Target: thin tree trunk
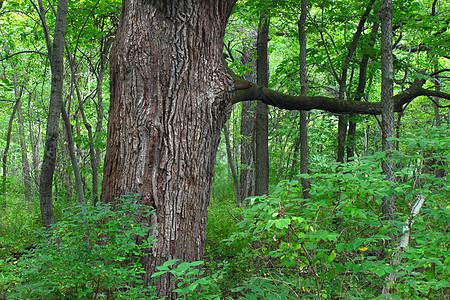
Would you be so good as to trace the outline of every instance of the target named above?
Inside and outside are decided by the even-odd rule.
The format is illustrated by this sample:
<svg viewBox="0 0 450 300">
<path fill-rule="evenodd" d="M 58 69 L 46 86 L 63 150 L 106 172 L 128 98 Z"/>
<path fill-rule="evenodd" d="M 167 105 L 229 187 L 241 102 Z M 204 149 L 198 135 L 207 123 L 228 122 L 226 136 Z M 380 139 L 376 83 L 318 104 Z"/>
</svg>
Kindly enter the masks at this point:
<svg viewBox="0 0 450 300">
<path fill-rule="evenodd" d="M 296 140 L 294 144 L 294 148 L 293 153 L 294 151 L 293 158 L 290 172 L 291 174 L 289 178 L 292 180 L 297 171 L 298 159 L 298 154 L 300 150 L 300 139 L 301 141 L 300 135 Z"/>
<path fill-rule="evenodd" d="M 6 143 L 2 158 L 2 193 L 5 194 L 6 192 L 7 170 L 7 163 L 8 153 L 10 145 L 12 128 L 13 122 L 17 109 L 20 104 L 20 99 L 22 92 L 23 91 L 20 91 L 19 98 L 17 98 L 10 117 L 8 124 L 7 134 L 6 139 Z"/>
<path fill-rule="evenodd" d="M 297 114 L 295 114 L 294 120 L 288 133 L 284 138 L 285 140 L 281 149 L 281 154 L 279 160 L 278 167 L 276 173 L 276 181 L 279 182 L 283 173 L 282 170 L 284 166 L 284 157 L 286 153 L 286 149 L 288 148 L 288 142 L 290 139 L 291 134 L 296 125 L 297 119 Z M 288 156 L 286 168 L 288 165 L 289 158 Z M 281 144 L 281 140 L 280 140 L 278 144 Z"/>
<path fill-rule="evenodd" d="M 71 83 L 75 90 L 84 126 L 88 132 L 89 144 L 89 155 L 91 163 L 91 168 L 93 184 L 98 185 L 98 181 L 97 166 L 95 163 L 95 159 L 94 140 L 92 131 L 92 127 L 87 120 L 84 112 L 83 101 L 75 75 L 75 55 L 72 57 L 69 52 L 67 45 L 66 46 L 66 50 L 68 54 L 70 66 L 71 74 Z M 81 203 L 85 203 L 83 184 L 74 148 L 72 127 L 68 115 L 63 107 L 63 119 L 65 123 L 68 137 L 68 142 L 70 157 L 71 159 L 75 177 L 78 200 Z M 93 196 L 97 197 L 98 190 L 96 190 Z M 95 197 L 93 200 L 94 205 L 97 201 Z"/>
<path fill-rule="evenodd" d="M 42 221 L 44 227 L 48 227 L 55 223 L 52 200 L 53 175 L 55 168 L 59 131 L 59 123 L 63 100 L 64 49 L 65 34 L 68 6 L 68 0 L 59 0 L 58 4 L 53 42 L 51 42 L 45 18 L 45 11 L 41 0 L 39 0 L 39 12 L 45 34 L 52 72 L 51 91 L 44 152 L 40 176 L 40 188 L 39 192 Z"/>
<path fill-rule="evenodd" d="M 22 164 L 22 169 L 24 186 L 25 196 L 25 200 L 27 204 L 31 204 L 32 193 L 31 180 L 31 172 L 27 154 L 27 146 L 25 141 L 25 137 L 24 122 L 22 108 L 21 98 L 23 91 L 24 85 L 19 88 L 19 84 L 16 72 L 13 75 L 13 80 L 15 88 L 15 97 L 18 101 L 17 106 L 17 111 L 19 127 L 19 140 L 21 148 Z M 16 67 L 13 61 L 11 61 L 11 68 L 14 69 Z M 8 133 L 10 137 L 10 132 L 8 132 Z"/>
<path fill-rule="evenodd" d="M 409 245 L 411 233 L 412 226 L 415 222 L 415 218 L 419 213 L 422 207 L 426 200 L 426 197 L 421 193 L 416 196 L 416 202 L 412 205 L 409 216 L 406 221 L 406 225 L 403 226 L 402 234 L 400 238 L 398 247 L 392 252 L 391 261 L 391 266 L 399 266 L 401 263 L 401 253 L 404 252 Z M 387 284 L 383 285 L 382 294 L 388 294 L 392 293 L 392 287 L 395 283 L 398 274 L 401 270 L 397 267 L 395 272 L 388 275 L 386 279 Z M 387 299 L 393 299 L 388 296 Z"/>
<path fill-rule="evenodd" d="M 32 156 L 32 167 L 33 185 L 36 189 L 38 185 L 38 180 L 40 176 L 39 168 L 40 160 L 40 156 L 41 134 L 41 123 L 39 118 L 34 125 L 31 121 L 33 119 L 31 113 L 31 102 L 34 92 L 29 94 L 28 101 L 28 105 L 27 111 L 28 117 L 29 123 L 28 121 L 29 137 L 31 146 Z"/>
<path fill-rule="evenodd" d="M 347 76 L 349 66 L 352 58 L 356 50 L 359 40 L 364 28 L 365 23 L 369 15 L 376 0 L 370 0 L 359 22 L 358 27 L 353 36 L 352 42 L 349 47 L 347 55 L 341 69 L 341 75 L 339 79 L 339 99 L 344 100 L 347 88 Z M 348 117 L 345 115 L 340 115 L 338 123 L 338 141 L 337 162 L 344 162 L 345 154 L 345 144 L 347 133 L 347 129 Z"/>
<path fill-rule="evenodd" d="M 251 196 L 254 189 L 255 165 L 254 156 L 255 158 L 255 139 L 254 137 L 255 113 L 256 115 L 254 102 L 250 101 L 246 101 L 242 103 L 241 120 L 241 159 L 240 182 L 240 205 L 247 197 Z"/>
<path fill-rule="evenodd" d="M 369 139 L 370 125 L 367 125 L 364 131 L 364 156 L 366 156 L 368 155 L 369 143 Z"/>
<path fill-rule="evenodd" d="M 367 69 L 370 57 L 369 54 L 364 54 L 362 58 L 360 63 L 359 76 L 358 86 L 356 90 L 356 94 L 353 101 L 361 101 L 362 97 L 363 97 L 367 82 Z M 348 142 L 347 151 L 347 160 L 350 160 L 350 158 L 355 156 L 355 151 L 356 143 L 355 139 L 357 122 L 350 120 L 347 137 Z M 370 49 L 374 46 L 376 39 L 376 35 L 379 29 L 379 23 L 374 22 L 372 26 L 371 33 L 372 39 L 368 45 Z"/>
<path fill-rule="evenodd" d="M 307 96 L 308 92 L 308 86 L 306 54 L 306 48 L 307 44 L 306 35 L 307 5 L 308 0 L 301 0 L 301 13 L 298 25 L 300 52 L 299 56 L 300 58 L 300 72 L 301 94 L 303 96 Z M 308 126 L 307 117 L 308 113 L 305 111 L 300 111 L 300 174 L 308 174 L 309 154 L 308 145 L 307 124 Z M 302 176 L 301 180 L 303 196 L 305 199 L 312 198 L 309 192 L 311 185 L 309 178 L 303 178 Z"/>
<path fill-rule="evenodd" d="M 240 193 L 239 206 L 245 199 L 251 195 L 254 187 L 254 155 L 255 147 L 254 143 L 255 141 L 254 137 L 255 111 L 255 103 L 251 101 L 242 101 L 241 118 L 241 159 L 240 166 L 241 164 L 240 177 Z M 257 79 L 255 50 L 256 48 L 255 44 L 256 33 L 254 38 L 251 33 L 249 36 L 244 39 L 243 54 L 242 62 L 253 70 L 249 73 L 244 74 L 244 78 L 249 81 L 256 83 Z"/>
<path fill-rule="evenodd" d="M 104 113 L 103 98 L 103 86 L 104 76 L 107 69 L 108 59 L 111 47 L 111 44 L 113 40 L 111 36 L 106 36 L 103 40 L 101 49 L 100 54 L 99 71 L 97 77 L 97 83 L 96 90 L 97 101 L 96 105 L 97 119 L 94 137 L 95 141 L 98 141 L 102 138 L 101 135 L 103 128 Z M 92 200 L 93 206 L 97 204 L 99 197 L 99 180 L 98 167 L 100 166 L 101 158 L 101 148 L 98 144 L 95 148 L 95 158 L 92 165 L 92 177 L 93 175 L 92 184 Z"/>
<path fill-rule="evenodd" d="M 345 144 L 347 132 L 347 118 L 349 118 L 345 115 L 339 115 L 338 120 L 338 138 L 337 136 L 338 144 L 337 157 L 336 161 L 340 163 L 344 163 L 345 151 Z M 339 99 L 343 99 L 345 98 L 341 98 Z"/>
<path fill-rule="evenodd" d="M 233 186 L 235 191 L 236 203 L 238 206 L 240 203 L 239 199 L 240 197 L 240 190 L 239 179 L 236 168 L 234 162 L 233 155 L 231 147 L 230 138 L 229 127 L 228 123 L 224 126 L 223 130 L 225 138 L 226 146 L 227 158 L 229 170 L 231 171 L 233 182 Z"/>
<path fill-rule="evenodd" d="M 21 148 L 22 158 L 22 166 L 25 196 L 27 204 L 31 204 L 31 200 L 33 195 L 31 180 L 31 171 L 27 153 L 28 153 L 27 146 L 25 139 L 24 121 L 22 109 L 21 104 L 19 104 L 17 109 L 19 130 L 19 139 Z"/>
<path fill-rule="evenodd" d="M 381 72 L 382 70 L 381 87 L 382 120 L 381 124 L 382 136 L 382 150 L 386 153 L 386 157 L 382 162 L 382 169 L 385 176 L 385 180 L 393 184 L 395 180 L 394 173 L 394 165 L 390 158 L 395 146 L 394 142 L 388 139 L 395 136 L 395 126 L 393 92 L 393 78 L 394 74 L 392 48 L 392 0 L 382 0 L 379 14 L 381 23 L 381 39 L 380 43 L 381 51 Z M 395 196 L 385 196 L 382 200 L 382 211 L 383 217 L 386 221 L 391 222 L 395 219 L 396 205 L 395 200 Z M 382 294 L 388 294 L 393 293 L 392 286 L 395 282 L 396 274 L 391 272 L 385 280 L 387 284 L 383 287 Z M 391 265 L 397 265 L 401 262 L 399 257 L 394 250 L 394 254 L 391 258 Z M 392 245 L 393 239 L 388 243 Z M 388 296 L 389 300 L 393 298 Z"/>
<path fill-rule="evenodd" d="M 393 73 L 394 75 L 392 48 L 392 0 L 382 0 L 382 4 L 380 9 L 381 31 L 381 56 L 382 76 L 381 91 L 382 113 L 382 150 L 386 153 L 387 157 L 382 163 L 383 172 L 386 177 L 385 180 L 394 183 L 394 175 L 393 164 L 389 158 L 395 146 L 393 141 L 388 139 L 395 136 L 395 120 L 394 111 L 393 88 Z M 390 220 L 395 218 L 394 214 L 396 210 L 395 197 L 391 196 L 383 197 L 382 210 L 385 219 Z"/>
<path fill-rule="evenodd" d="M 67 137 L 67 147 L 72 166 L 75 179 L 76 190 L 77 194 L 78 202 L 84 205 L 85 201 L 83 185 L 75 151 L 73 136 L 72 127 L 70 120 L 65 108 L 61 104 L 61 112 Z"/>
<path fill-rule="evenodd" d="M 261 195 L 268 194 L 269 186 L 269 166 L 268 143 L 268 105 L 257 100 L 256 110 L 255 129 L 255 144 L 256 149 L 255 154 L 255 195 Z M 260 13 L 260 23 L 258 29 L 257 54 L 257 83 L 264 87 L 268 87 L 269 76 L 268 73 L 268 45 L 269 23 L 269 18 L 264 13 Z"/>
<path fill-rule="evenodd" d="M 395 135 L 397 140 L 395 141 L 394 145 L 394 149 L 398 151 L 400 150 L 400 145 L 399 140 L 401 136 L 401 121 L 403 114 L 404 113 L 401 112 L 397 113 L 397 120 L 394 125 L 395 125 Z"/>
<path fill-rule="evenodd" d="M 434 100 L 432 104 L 433 106 L 435 123 L 436 127 L 440 127 L 441 125 L 441 119 L 439 105 L 439 97 L 433 97 Z M 440 82 L 436 79 L 434 88 L 436 92 L 440 92 Z M 439 70 L 438 69 L 437 63 L 435 66 L 435 71 Z"/>
</svg>

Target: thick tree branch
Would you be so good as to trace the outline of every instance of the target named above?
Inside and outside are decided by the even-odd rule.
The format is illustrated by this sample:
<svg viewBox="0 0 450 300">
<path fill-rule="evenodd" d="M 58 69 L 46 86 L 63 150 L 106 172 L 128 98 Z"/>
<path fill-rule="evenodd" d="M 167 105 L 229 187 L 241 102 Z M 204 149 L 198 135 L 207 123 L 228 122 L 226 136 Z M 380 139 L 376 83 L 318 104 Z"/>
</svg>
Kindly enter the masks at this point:
<svg viewBox="0 0 450 300">
<path fill-rule="evenodd" d="M 263 87 L 241 79 L 234 74 L 230 74 L 235 80 L 235 93 L 232 102 L 233 104 L 244 101 L 255 100 L 259 100 L 269 105 L 288 110 L 306 110 L 319 109 L 329 112 L 347 114 L 352 113 L 376 115 L 381 114 L 381 102 L 376 102 L 346 101 L 335 98 L 320 96 L 297 96 L 285 94 Z M 438 97 L 450 100 L 450 94 L 426 89 L 422 87 L 426 80 L 416 80 L 410 87 L 401 93 L 394 96 L 394 108 L 397 113 L 403 111 L 403 106 L 409 103 L 416 98 L 420 96 L 425 96 Z"/>
</svg>

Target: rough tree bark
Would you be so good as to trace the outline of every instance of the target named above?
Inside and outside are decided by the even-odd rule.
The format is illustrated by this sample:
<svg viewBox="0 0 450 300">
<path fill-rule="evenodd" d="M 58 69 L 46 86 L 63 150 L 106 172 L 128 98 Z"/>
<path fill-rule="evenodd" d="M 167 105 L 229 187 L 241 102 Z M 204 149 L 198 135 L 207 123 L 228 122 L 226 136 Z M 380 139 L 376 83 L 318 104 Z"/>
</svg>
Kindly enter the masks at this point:
<svg viewBox="0 0 450 300">
<path fill-rule="evenodd" d="M 148 283 L 155 268 L 170 259 L 180 259 L 184 261 L 202 260 L 207 220 L 207 209 L 210 199 L 214 162 L 222 128 L 228 115 L 234 82 L 228 74 L 223 61 L 223 38 L 227 20 L 235 1 L 152 1 L 132 0 L 123 2 L 120 23 L 111 55 L 111 94 L 107 144 L 101 200 L 110 202 L 128 192 L 140 193 L 140 202 L 155 207 L 156 213 L 148 222 L 156 228 L 151 234 L 158 240 L 143 261 L 147 272 L 143 280 Z M 174 298 L 169 291 L 175 287 L 174 282 L 169 276 L 163 276 L 157 283 L 158 296 Z"/>
</svg>

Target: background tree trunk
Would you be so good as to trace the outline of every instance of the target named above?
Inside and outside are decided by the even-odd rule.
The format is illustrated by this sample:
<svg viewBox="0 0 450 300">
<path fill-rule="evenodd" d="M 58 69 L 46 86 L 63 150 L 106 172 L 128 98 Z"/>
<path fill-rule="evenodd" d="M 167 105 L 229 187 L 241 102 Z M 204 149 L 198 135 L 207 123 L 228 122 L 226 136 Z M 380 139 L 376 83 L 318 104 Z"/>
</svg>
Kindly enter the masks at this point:
<svg viewBox="0 0 450 300">
<path fill-rule="evenodd" d="M 94 137 L 96 143 L 102 139 L 101 135 L 103 128 L 103 122 L 105 118 L 104 114 L 103 95 L 102 89 L 105 73 L 107 69 L 108 63 L 108 57 L 110 52 L 111 46 L 113 40 L 112 36 L 108 35 L 103 37 L 101 41 L 100 54 L 99 69 L 97 74 L 97 78 L 96 95 L 97 101 L 96 106 L 97 118 Z M 96 144 L 95 151 L 95 158 L 93 162 L 92 171 L 93 176 L 92 189 L 92 202 L 95 206 L 99 198 L 99 180 L 98 167 L 100 166 L 101 158 L 101 147 Z"/>
<path fill-rule="evenodd" d="M 241 204 L 240 203 L 240 186 L 238 174 L 234 163 L 233 152 L 231 148 L 230 136 L 229 127 L 228 123 L 226 123 L 223 128 L 224 137 L 225 137 L 226 148 L 228 167 L 231 172 L 233 181 L 233 186 L 235 190 L 235 200 L 237 205 Z"/>
<path fill-rule="evenodd" d="M 360 63 L 358 84 L 355 95 L 354 101 L 361 101 L 362 97 L 364 96 L 364 92 L 366 87 L 367 79 L 367 69 L 369 62 L 369 54 L 365 53 L 362 58 Z M 347 160 L 349 161 L 351 157 L 354 157 L 355 155 L 356 140 L 355 139 L 357 122 L 352 119 L 349 123 L 347 138 L 348 143 L 347 148 Z M 371 48 L 374 46 L 376 39 L 376 35 L 379 28 L 379 24 L 375 21 L 372 26 L 371 33 L 372 39 L 369 43 L 369 47 Z"/>
<path fill-rule="evenodd" d="M 53 42 L 52 44 L 45 19 L 45 12 L 41 0 L 39 2 L 40 7 L 39 12 L 46 36 L 46 40 L 49 54 L 52 73 L 51 86 L 51 92 L 44 150 L 44 154 L 40 174 L 40 187 L 39 192 L 42 220 L 43 226 L 48 227 L 55 223 L 52 200 L 53 175 L 55 168 L 56 157 L 58 145 L 59 127 L 60 114 L 63 101 L 63 88 L 64 56 L 65 34 L 68 6 L 68 0 L 59 0 L 58 4 Z"/>
<path fill-rule="evenodd" d="M 19 88 L 19 82 L 16 73 L 13 73 L 13 81 L 15 89 L 15 97 L 17 101 L 17 105 L 16 105 L 18 121 L 19 136 L 19 140 L 21 149 L 22 163 L 22 168 L 23 178 L 25 197 L 25 204 L 31 204 L 32 192 L 31 177 L 31 172 L 27 152 L 28 154 L 27 147 L 25 137 L 25 131 L 23 114 L 22 109 L 22 104 L 21 100 L 24 87 L 22 84 Z M 13 70 L 17 67 L 12 60 L 10 64 Z M 10 135 L 10 131 L 8 131 L 8 135 Z M 9 138 L 7 142 L 9 144 Z"/>
<path fill-rule="evenodd" d="M 433 97 L 434 101 L 432 103 L 433 108 L 434 112 L 434 116 L 436 128 L 437 127 L 441 126 L 441 118 L 440 113 L 439 102 L 440 98 L 438 97 Z M 439 80 L 436 79 L 435 82 L 435 88 L 434 86 L 435 91 L 440 92 L 440 84 Z M 438 66 L 436 61 L 435 70 L 436 71 L 438 71 Z"/>
<path fill-rule="evenodd" d="M 393 163 L 388 159 L 395 146 L 394 141 L 389 141 L 388 139 L 395 136 L 395 118 L 394 111 L 393 88 L 393 78 L 394 74 L 392 48 L 392 0 L 383 0 L 380 9 L 381 31 L 381 61 L 382 75 L 381 92 L 382 114 L 382 149 L 387 155 L 386 159 L 382 162 L 383 173 L 386 175 L 386 180 L 393 183 L 395 178 L 394 177 Z M 383 198 L 382 209 L 383 214 L 386 219 L 394 219 L 394 214 L 396 210 L 395 197 L 388 196 Z"/>
<path fill-rule="evenodd" d="M 39 167 L 40 165 L 40 160 L 41 138 L 41 122 L 39 118 L 34 124 L 31 122 L 32 118 L 31 109 L 31 103 L 33 99 L 33 95 L 35 95 L 35 91 L 29 93 L 27 108 L 28 124 L 29 138 L 31 146 L 32 158 L 32 165 L 31 165 L 33 181 L 33 186 L 37 189 L 38 185 L 38 181 L 40 177 Z"/>
<path fill-rule="evenodd" d="M 61 104 L 61 112 L 65 130 L 66 131 L 67 149 L 71 162 L 74 176 L 78 202 L 84 204 L 85 202 L 84 192 L 83 185 L 76 155 L 75 150 L 72 127 L 69 117 L 64 107 Z"/>
<path fill-rule="evenodd" d="M 8 124 L 8 128 L 6 138 L 6 143 L 4 151 L 2 157 L 2 193 L 5 194 L 6 192 L 7 170 L 7 163 L 8 153 L 10 146 L 12 128 L 13 122 L 17 109 L 17 108 L 20 104 L 20 98 L 22 92 L 20 88 L 20 94 L 15 96 L 19 96 L 20 97 L 16 99 Z"/>
<path fill-rule="evenodd" d="M 239 204 L 243 203 L 244 199 L 253 194 L 254 186 L 254 175 L 255 169 L 254 162 L 255 142 L 254 135 L 255 113 L 256 115 L 255 106 L 256 102 L 248 101 L 242 102 L 241 117 L 241 159 L 240 163 L 241 167 L 240 174 L 240 195 Z M 251 31 L 244 41 L 242 62 L 253 70 L 249 73 L 244 74 L 244 79 L 254 83 L 257 83 L 257 78 L 256 65 L 257 65 L 255 53 L 256 48 L 255 43 L 257 34 Z"/>
<path fill-rule="evenodd" d="M 338 80 L 339 84 L 339 99 L 344 100 L 347 90 L 348 69 L 350 66 L 351 59 L 353 58 L 355 52 L 364 28 L 365 23 L 372 9 L 375 0 L 370 0 L 364 12 L 361 16 L 357 29 L 354 34 L 352 39 L 352 43 L 349 45 L 347 55 L 342 65 L 341 70 L 341 75 Z M 346 148 L 345 143 L 347 137 L 347 133 L 348 115 L 340 115 L 338 125 L 338 145 L 337 162 L 344 162 Z"/>
<path fill-rule="evenodd" d="M 268 105 L 257 100 L 256 110 L 255 129 L 255 195 L 261 195 L 268 194 L 269 186 L 269 169 L 268 134 Z M 269 18 L 268 18 L 263 11 L 260 15 L 260 23 L 258 29 L 257 54 L 257 84 L 264 87 L 268 87 L 269 76 L 268 53 Z"/>
<path fill-rule="evenodd" d="M 203 1 L 123 1 L 120 23 L 111 54 L 111 95 L 107 142 L 101 200 L 105 202 L 111 202 L 128 192 L 139 193 L 139 202 L 155 208 L 155 215 L 145 221 L 156 229 L 151 233 L 157 240 L 142 261 L 146 270 L 144 282 L 149 283 L 151 274 L 168 259 L 179 259 L 186 261 L 202 260 L 206 234 L 207 214 L 212 184 L 214 163 L 222 127 L 228 115 L 234 86 L 232 78 L 228 75 L 223 62 L 223 38 L 227 20 L 235 1 L 213 1 L 213 7 Z M 158 278 L 156 285 L 159 297 L 177 298 L 169 292 L 176 287 L 173 278 L 167 275 Z"/>
<path fill-rule="evenodd" d="M 25 194 L 25 200 L 27 204 L 31 204 L 32 202 L 31 200 L 33 195 L 33 191 L 31 181 L 31 171 L 30 167 L 27 152 L 28 154 L 27 146 L 25 138 L 24 122 L 22 108 L 20 103 L 17 109 L 19 128 L 19 137 L 21 149 L 22 157 L 22 164 L 23 178 Z"/>
<path fill-rule="evenodd" d="M 308 84 L 306 54 L 306 48 L 307 44 L 306 35 L 307 2 L 307 0 L 301 0 L 301 13 L 298 25 L 300 52 L 299 56 L 300 58 L 300 72 L 301 94 L 303 96 L 307 96 L 308 92 Z M 300 174 L 308 174 L 308 158 L 309 154 L 308 149 L 308 142 L 307 127 L 308 123 L 307 119 L 308 115 L 307 111 L 300 111 Z M 309 178 L 302 178 L 301 181 L 303 193 L 303 198 L 311 198 L 309 192 L 311 185 Z"/>
</svg>

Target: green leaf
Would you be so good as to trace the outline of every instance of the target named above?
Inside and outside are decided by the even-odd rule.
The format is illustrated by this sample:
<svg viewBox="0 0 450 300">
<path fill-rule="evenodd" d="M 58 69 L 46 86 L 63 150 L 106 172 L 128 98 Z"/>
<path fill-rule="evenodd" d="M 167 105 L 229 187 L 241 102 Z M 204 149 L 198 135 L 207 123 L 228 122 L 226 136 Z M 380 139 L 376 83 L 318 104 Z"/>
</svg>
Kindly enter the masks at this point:
<svg viewBox="0 0 450 300">
<path fill-rule="evenodd" d="M 168 272 L 169 271 L 159 271 L 161 272 L 156 272 L 151 275 L 152 278 L 161 276 L 162 275 Z"/>
<path fill-rule="evenodd" d="M 331 262 L 336 258 L 336 252 L 333 250 L 331 254 L 330 254 L 327 259 L 330 263 Z"/>
<path fill-rule="evenodd" d="M 178 265 L 176 269 L 180 271 L 185 271 L 189 268 L 191 267 L 190 263 L 186 262 L 182 262 L 180 265 Z"/>
<path fill-rule="evenodd" d="M 290 223 L 291 220 L 289 219 L 279 219 L 281 220 L 276 220 L 275 222 L 275 226 L 279 229 L 283 229 L 288 227 Z"/>
<path fill-rule="evenodd" d="M 193 283 L 189 286 L 188 285 L 188 290 L 192 291 L 191 292 L 195 290 L 199 284 L 199 282 L 197 281 Z"/>
<path fill-rule="evenodd" d="M 338 243 L 336 248 L 337 252 L 341 252 L 345 250 L 347 247 L 348 249 L 348 245 L 344 243 Z"/>
<path fill-rule="evenodd" d="M 176 263 L 176 262 L 180 260 L 181 259 L 174 259 L 172 260 L 167 261 L 162 265 L 165 266 L 171 266 Z"/>
</svg>

